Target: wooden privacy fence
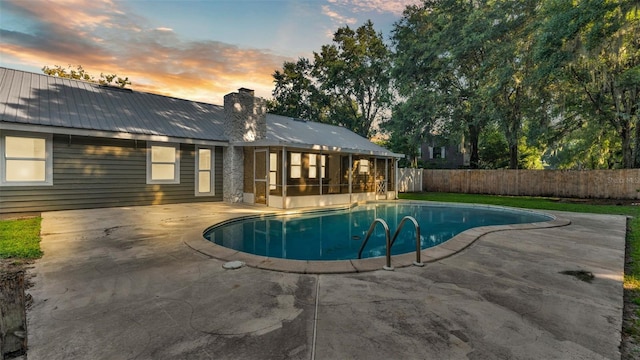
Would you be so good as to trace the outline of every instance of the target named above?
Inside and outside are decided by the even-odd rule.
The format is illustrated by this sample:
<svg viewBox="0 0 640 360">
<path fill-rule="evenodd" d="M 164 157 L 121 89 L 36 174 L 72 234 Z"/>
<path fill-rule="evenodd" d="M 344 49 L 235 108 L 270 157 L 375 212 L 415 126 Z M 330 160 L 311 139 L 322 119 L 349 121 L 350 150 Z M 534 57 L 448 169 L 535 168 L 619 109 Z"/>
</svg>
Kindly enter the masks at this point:
<svg viewBox="0 0 640 360">
<path fill-rule="evenodd" d="M 468 193 L 502 195 L 584 198 L 640 199 L 640 169 L 600 170 L 588 170 L 584 171 L 574 170 L 430 170 L 424 169 L 423 174 L 422 190 L 432 192 Z"/>
<path fill-rule="evenodd" d="M 422 191 L 423 183 L 423 176 L 422 169 L 404 168 L 398 168 L 398 192 L 418 192 Z"/>
</svg>

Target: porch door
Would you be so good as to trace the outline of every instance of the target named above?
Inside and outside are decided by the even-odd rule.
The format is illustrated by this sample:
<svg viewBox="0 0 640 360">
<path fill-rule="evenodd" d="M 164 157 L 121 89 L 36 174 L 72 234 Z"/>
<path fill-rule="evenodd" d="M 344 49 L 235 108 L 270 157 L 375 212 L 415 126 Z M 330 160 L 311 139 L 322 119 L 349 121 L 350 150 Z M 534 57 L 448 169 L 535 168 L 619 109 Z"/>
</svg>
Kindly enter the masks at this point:
<svg viewBox="0 0 640 360">
<path fill-rule="evenodd" d="M 267 162 L 268 158 L 267 156 L 268 152 L 267 149 L 256 149 L 254 152 L 254 203 L 267 205 L 267 185 L 268 171 Z"/>
</svg>

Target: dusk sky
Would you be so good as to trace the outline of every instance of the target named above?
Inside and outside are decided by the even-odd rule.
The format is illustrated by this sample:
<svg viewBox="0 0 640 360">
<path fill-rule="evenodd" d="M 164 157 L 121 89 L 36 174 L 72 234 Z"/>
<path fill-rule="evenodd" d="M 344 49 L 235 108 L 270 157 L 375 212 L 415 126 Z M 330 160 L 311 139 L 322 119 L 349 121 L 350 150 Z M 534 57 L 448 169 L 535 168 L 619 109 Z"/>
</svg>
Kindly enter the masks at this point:
<svg viewBox="0 0 640 360">
<path fill-rule="evenodd" d="M 223 95 L 242 87 L 253 88 L 258 96 L 270 99 L 273 86 L 272 72 L 281 68 L 284 61 L 294 61 L 300 57 L 312 58 L 313 51 L 319 52 L 322 45 L 332 43 L 332 35 L 339 27 L 347 25 L 355 29 L 369 19 L 388 41 L 394 23 L 399 20 L 406 5 L 420 2 L 415 0 L 151 0 L 0 0 L 0 66 L 40 73 L 43 66 L 81 66 L 97 79 L 101 73 L 113 73 L 130 78 L 133 89 L 222 105 Z"/>
</svg>

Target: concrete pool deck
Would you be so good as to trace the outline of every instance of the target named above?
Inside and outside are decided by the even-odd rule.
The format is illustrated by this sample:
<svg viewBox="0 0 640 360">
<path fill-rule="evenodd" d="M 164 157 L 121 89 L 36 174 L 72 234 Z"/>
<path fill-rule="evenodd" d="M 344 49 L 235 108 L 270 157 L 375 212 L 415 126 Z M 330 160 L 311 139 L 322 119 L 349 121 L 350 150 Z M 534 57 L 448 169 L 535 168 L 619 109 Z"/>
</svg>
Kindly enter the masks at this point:
<svg viewBox="0 0 640 360">
<path fill-rule="evenodd" d="M 462 251 L 422 267 L 406 267 L 357 273 L 329 274 L 288 273 L 249 267 L 225 271 L 224 262 L 194 248 L 193 236 L 213 224 L 239 216 L 276 211 L 272 209 L 215 203 L 147 206 L 44 213 L 42 227 L 44 257 L 31 270 L 34 286 L 27 291 L 33 296 L 33 305 L 28 311 L 29 359 L 422 359 L 619 359 L 623 300 L 623 276 L 626 217 L 620 216 L 549 212 L 572 223 L 567 226 L 498 231 L 485 234 Z M 591 284 L 563 273 L 580 269 L 596 275 Z"/>
</svg>

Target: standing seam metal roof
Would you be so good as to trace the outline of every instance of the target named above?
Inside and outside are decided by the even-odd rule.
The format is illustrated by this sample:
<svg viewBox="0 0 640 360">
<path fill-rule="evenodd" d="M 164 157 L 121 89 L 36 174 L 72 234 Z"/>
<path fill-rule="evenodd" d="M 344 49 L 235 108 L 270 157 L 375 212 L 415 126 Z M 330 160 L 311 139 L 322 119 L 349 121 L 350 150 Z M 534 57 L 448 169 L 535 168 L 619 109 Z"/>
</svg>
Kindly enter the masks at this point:
<svg viewBox="0 0 640 360">
<path fill-rule="evenodd" d="M 123 133 L 166 136 L 170 137 L 217 141 L 226 141 L 223 128 L 224 110 L 221 106 L 116 88 L 109 88 L 93 83 L 67 79 L 4 68 L 0 68 L 0 121 L 6 122 Z"/>
<path fill-rule="evenodd" d="M 293 146 L 297 145 L 302 146 L 331 147 L 333 151 L 360 152 L 386 156 L 402 157 L 404 155 L 396 154 L 345 128 L 333 125 L 270 114 L 267 114 L 267 142 L 278 144 Z"/>
</svg>

